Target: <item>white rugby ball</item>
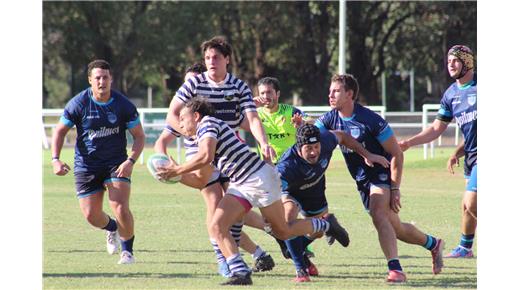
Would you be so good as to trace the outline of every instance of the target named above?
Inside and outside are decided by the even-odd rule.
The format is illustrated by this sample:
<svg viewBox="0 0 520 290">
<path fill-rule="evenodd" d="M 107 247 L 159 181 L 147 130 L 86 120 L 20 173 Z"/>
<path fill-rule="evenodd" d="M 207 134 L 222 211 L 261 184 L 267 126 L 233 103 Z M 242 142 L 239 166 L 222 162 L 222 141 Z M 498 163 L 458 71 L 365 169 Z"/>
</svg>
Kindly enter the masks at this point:
<svg viewBox="0 0 520 290">
<path fill-rule="evenodd" d="M 177 176 L 169 179 L 168 180 L 160 179 L 157 175 L 157 168 L 160 167 L 164 167 L 169 165 L 170 161 L 168 156 L 163 154 L 157 153 L 158 154 L 154 154 L 148 158 L 147 163 L 147 167 L 151 175 L 157 180 L 164 183 L 171 184 L 177 183 L 181 178 L 181 176 Z"/>
</svg>

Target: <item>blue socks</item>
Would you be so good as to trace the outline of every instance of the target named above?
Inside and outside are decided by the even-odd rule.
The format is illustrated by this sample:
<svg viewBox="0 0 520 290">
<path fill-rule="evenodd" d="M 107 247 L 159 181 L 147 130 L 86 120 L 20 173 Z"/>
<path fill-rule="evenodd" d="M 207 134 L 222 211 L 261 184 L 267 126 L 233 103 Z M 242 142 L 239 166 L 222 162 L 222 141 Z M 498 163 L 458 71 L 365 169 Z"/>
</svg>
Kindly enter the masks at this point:
<svg viewBox="0 0 520 290">
<path fill-rule="evenodd" d="M 462 234 L 461 237 L 460 242 L 460 246 L 461 246 L 467 249 L 471 249 L 473 244 L 474 236 L 476 235 L 472 234 L 470 235 L 466 235 Z"/>
<path fill-rule="evenodd" d="M 303 256 L 305 252 L 305 248 L 314 241 L 310 239 L 305 236 L 300 236 L 293 238 L 285 241 L 285 242 L 290 253 L 293 261 L 297 270 L 304 269 L 306 268 L 305 265 Z"/>
<path fill-rule="evenodd" d="M 427 239 L 425 244 L 422 246 L 426 249 L 430 251 L 435 248 L 435 247 L 437 244 L 437 239 L 429 235 L 426 235 Z"/>
<path fill-rule="evenodd" d="M 103 228 L 102 229 L 112 232 L 116 231 L 117 229 L 117 225 L 116 221 L 109 216 L 108 215 L 109 220 L 108 224 Z"/>
<path fill-rule="evenodd" d="M 392 259 L 388 260 L 388 269 L 391 270 L 389 271 L 394 270 L 402 272 L 403 271 L 399 261 L 399 259 L 395 258 L 397 259 Z"/>
<path fill-rule="evenodd" d="M 120 238 L 121 246 L 122 251 L 127 251 L 133 254 L 133 246 L 135 235 L 133 237 L 128 240 L 124 241 L 121 239 Z"/>
</svg>

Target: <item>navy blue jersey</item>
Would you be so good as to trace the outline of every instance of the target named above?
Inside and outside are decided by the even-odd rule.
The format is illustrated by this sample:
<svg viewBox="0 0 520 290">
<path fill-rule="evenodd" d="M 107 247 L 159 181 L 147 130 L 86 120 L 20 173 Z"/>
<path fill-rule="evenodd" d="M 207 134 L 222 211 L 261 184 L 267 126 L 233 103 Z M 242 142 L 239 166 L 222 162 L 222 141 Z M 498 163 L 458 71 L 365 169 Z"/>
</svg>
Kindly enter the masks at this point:
<svg viewBox="0 0 520 290">
<path fill-rule="evenodd" d="M 237 130 L 245 116 L 245 113 L 249 111 L 256 111 L 256 106 L 253 101 L 251 92 L 247 84 L 233 75 L 228 73 L 222 82 L 216 83 L 208 77 L 208 72 L 203 73 L 191 77 L 182 85 L 176 93 L 175 97 L 184 103 L 196 96 L 202 97 L 212 104 L 215 109 L 215 117 L 225 121 L 233 130 Z"/>
<path fill-rule="evenodd" d="M 334 150 L 339 143 L 335 135 L 329 131 L 321 131 L 321 150 L 318 162 L 314 164 L 310 164 L 304 159 L 298 155 L 297 149 L 297 145 L 294 145 L 283 154 L 276 166 L 281 176 L 282 186 L 282 194 L 289 194 L 297 199 L 301 204 L 305 205 L 307 200 L 312 200 L 317 195 L 324 195 L 326 186 L 325 179 L 325 172 L 328 167 Z"/>
<path fill-rule="evenodd" d="M 467 155 L 470 152 L 477 152 L 477 78 L 475 73 L 473 80 L 469 84 L 459 87 L 455 82 L 446 90 L 441 101 L 441 107 L 436 118 L 442 121 L 450 122 L 455 118 L 457 124 L 463 133 L 465 141 L 464 148 Z"/>
<path fill-rule="evenodd" d="M 77 129 L 77 135 L 75 151 L 75 170 L 82 168 L 92 169 L 93 168 L 117 165 L 123 162 L 127 157 L 127 150 L 126 129 L 132 129 L 140 123 L 139 115 L 135 106 L 129 101 L 127 97 L 116 91 L 112 90 L 110 98 L 108 102 L 104 103 L 97 102 L 93 97 L 91 88 L 88 88 L 74 97 L 67 103 L 60 121 L 71 129 L 75 125 Z"/>
<path fill-rule="evenodd" d="M 217 140 L 215 156 L 213 162 L 220 172 L 229 177 L 231 182 L 240 184 L 244 181 L 252 174 L 261 168 L 265 164 L 258 155 L 250 151 L 248 145 L 240 141 L 234 131 L 222 120 L 209 116 L 205 116 L 197 126 L 196 137 L 197 144 L 204 138 L 212 138 Z"/>
<path fill-rule="evenodd" d="M 391 155 L 385 151 L 381 144 L 390 138 L 394 133 L 386 121 L 376 113 L 365 107 L 355 103 L 352 117 L 340 117 L 338 110 L 333 110 L 319 117 L 315 124 L 321 130 L 338 130 L 343 131 L 349 134 L 365 147 L 371 153 L 384 156 L 391 161 Z M 342 145 L 340 147 L 351 176 L 357 180 L 369 174 L 366 173 L 372 170 L 377 170 L 382 166 L 374 163 L 374 167 L 370 167 L 365 163 L 364 158 L 352 150 Z"/>
</svg>

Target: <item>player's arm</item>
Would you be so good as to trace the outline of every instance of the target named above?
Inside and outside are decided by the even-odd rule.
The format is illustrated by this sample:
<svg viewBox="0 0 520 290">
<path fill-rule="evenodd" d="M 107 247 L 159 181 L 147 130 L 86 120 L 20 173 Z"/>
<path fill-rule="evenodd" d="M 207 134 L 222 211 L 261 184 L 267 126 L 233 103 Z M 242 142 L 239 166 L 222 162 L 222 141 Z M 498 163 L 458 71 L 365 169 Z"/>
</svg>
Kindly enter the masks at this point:
<svg viewBox="0 0 520 290">
<path fill-rule="evenodd" d="M 179 118 L 180 112 L 183 107 L 183 102 L 177 98 L 175 96 L 170 103 L 166 119 L 167 124 L 171 127 L 178 132 L 182 132 L 178 124 L 180 123 Z"/>
<path fill-rule="evenodd" d="M 405 151 L 411 147 L 414 146 L 427 143 L 432 141 L 439 137 L 446 129 L 450 123 L 436 119 L 430 126 L 411 138 L 401 141 L 398 143 L 402 150 Z"/>
<path fill-rule="evenodd" d="M 456 165 L 458 168 L 459 164 L 459 158 L 465 155 L 464 146 L 464 142 L 462 142 L 455 150 L 448 160 L 447 163 L 447 167 L 448 171 L 452 174 L 454 174 L 453 166 Z"/>
<path fill-rule="evenodd" d="M 390 167 L 391 171 L 391 199 L 390 204 L 391 208 L 394 212 L 398 213 L 401 207 L 400 200 L 400 187 L 403 169 L 404 155 L 394 135 L 392 135 L 383 142 L 381 144 L 385 151 L 392 155 L 391 163 Z"/>
<path fill-rule="evenodd" d="M 172 133 L 165 129 L 161 132 L 161 133 L 157 140 L 155 141 L 154 146 L 154 151 L 157 153 L 161 153 L 167 155 L 167 148 L 170 143 L 174 140 L 176 136 L 172 134 Z"/>
<path fill-rule="evenodd" d="M 386 168 L 391 164 L 384 156 L 373 154 L 364 148 L 364 146 L 355 139 L 351 135 L 339 130 L 330 131 L 335 134 L 338 140 L 338 143 L 347 147 L 360 155 L 365 158 L 366 164 L 372 167 L 373 163 L 377 163 L 381 165 Z"/>
<path fill-rule="evenodd" d="M 133 138 L 133 142 L 130 153 L 128 156 L 127 160 L 120 164 L 116 171 L 118 177 L 130 177 L 132 173 L 134 163 L 139 157 L 143 150 L 145 142 L 145 134 L 142 126 L 139 122 L 138 124 L 128 129 Z"/>
<path fill-rule="evenodd" d="M 215 138 L 207 137 L 199 141 L 198 148 L 198 152 L 189 160 L 182 164 L 178 165 L 176 163 L 170 155 L 170 165 L 166 167 L 159 167 L 157 173 L 158 177 L 165 179 L 169 179 L 179 175 L 193 171 L 201 168 L 211 163 L 214 159 L 216 148 L 217 141 Z"/>
<path fill-rule="evenodd" d="M 59 122 L 56 126 L 52 136 L 51 147 L 52 160 L 53 172 L 57 175 L 62 176 L 68 173 L 70 169 L 70 167 L 59 159 L 62 148 L 64 143 L 64 139 L 67 133 L 71 128 L 61 122 Z"/>
<path fill-rule="evenodd" d="M 264 161 L 270 162 L 276 155 L 274 149 L 269 145 L 261 120 L 258 115 L 257 111 L 248 111 L 245 113 L 245 117 L 248 123 L 251 130 L 252 135 L 253 135 L 260 146 Z"/>
</svg>

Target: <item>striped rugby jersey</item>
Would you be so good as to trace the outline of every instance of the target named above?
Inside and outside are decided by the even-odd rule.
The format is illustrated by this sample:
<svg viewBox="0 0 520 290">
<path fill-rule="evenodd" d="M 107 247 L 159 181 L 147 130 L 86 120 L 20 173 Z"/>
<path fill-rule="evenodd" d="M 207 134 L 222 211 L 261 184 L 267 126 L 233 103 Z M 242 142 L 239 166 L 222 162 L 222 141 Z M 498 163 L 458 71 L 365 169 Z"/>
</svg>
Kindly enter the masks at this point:
<svg viewBox="0 0 520 290">
<path fill-rule="evenodd" d="M 256 111 L 256 106 L 253 101 L 251 91 L 245 82 L 228 73 L 223 81 L 219 83 L 212 81 L 208 75 L 208 71 L 201 74 L 193 76 L 186 81 L 179 89 L 176 93 L 175 98 L 185 103 L 190 99 L 197 96 L 207 99 L 215 109 L 215 117 L 224 121 L 234 130 L 238 130 L 240 124 L 245 117 L 245 113 L 251 111 Z M 197 153 L 197 144 L 192 138 L 185 138 L 186 157 Z"/>
<path fill-rule="evenodd" d="M 196 135 L 196 139 L 197 143 L 206 138 L 212 138 L 217 140 L 215 156 L 213 162 L 216 167 L 223 173 L 230 178 L 231 182 L 239 184 L 243 182 L 252 174 L 261 168 L 265 163 L 258 155 L 250 151 L 248 146 L 240 141 L 233 130 L 222 120 L 209 116 L 205 116 L 197 126 Z"/>
</svg>

